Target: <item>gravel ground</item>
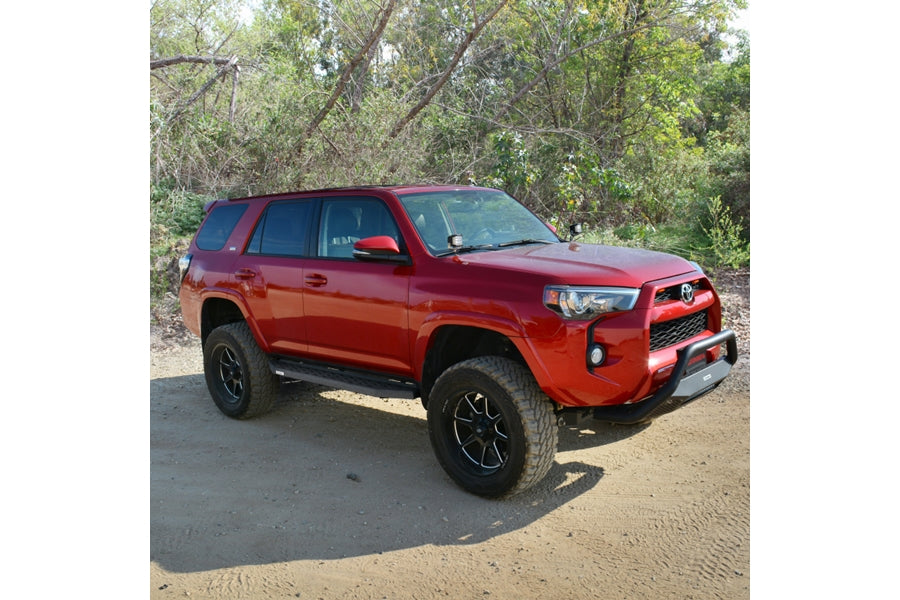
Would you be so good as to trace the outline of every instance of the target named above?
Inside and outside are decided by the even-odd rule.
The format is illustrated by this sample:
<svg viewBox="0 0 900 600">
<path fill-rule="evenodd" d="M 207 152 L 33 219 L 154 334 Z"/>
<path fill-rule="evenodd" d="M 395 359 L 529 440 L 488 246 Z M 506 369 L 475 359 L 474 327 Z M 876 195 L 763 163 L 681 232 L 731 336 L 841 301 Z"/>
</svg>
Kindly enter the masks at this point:
<svg viewBox="0 0 900 600">
<path fill-rule="evenodd" d="M 721 385 L 727 390 L 750 390 L 750 269 L 741 270 L 723 270 L 712 274 L 711 277 L 722 302 L 723 312 L 723 326 L 733 330 L 737 337 L 739 359 L 728 379 Z"/>
</svg>

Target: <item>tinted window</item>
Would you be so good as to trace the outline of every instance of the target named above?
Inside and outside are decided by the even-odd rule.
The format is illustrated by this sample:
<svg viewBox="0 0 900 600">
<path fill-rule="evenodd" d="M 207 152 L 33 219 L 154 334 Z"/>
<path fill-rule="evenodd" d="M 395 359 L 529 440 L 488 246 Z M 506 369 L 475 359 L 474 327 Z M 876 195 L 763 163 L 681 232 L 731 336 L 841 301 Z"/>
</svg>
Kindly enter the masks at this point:
<svg viewBox="0 0 900 600">
<path fill-rule="evenodd" d="M 267 209 L 257 225 L 246 252 L 252 254 L 262 254 L 292 256 L 303 256 L 305 252 L 311 202 L 306 201 L 300 202 L 279 202 L 271 204 Z"/>
<path fill-rule="evenodd" d="M 323 205 L 318 244 L 318 256 L 325 257 L 352 258 L 354 244 L 361 239 L 378 235 L 385 235 L 393 238 L 402 250 L 403 246 L 396 223 L 387 208 L 380 199 L 373 198 L 342 198 L 325 200 Z"/>
<path fill-rule="evenodd" d="M 216 251 L 222 249 L 235 226 L 247 208 L 247 204 L 239 204 L 215 207 L 205 221 L 197 235 L 196 244 L 199 249 Z"/>
</svg>

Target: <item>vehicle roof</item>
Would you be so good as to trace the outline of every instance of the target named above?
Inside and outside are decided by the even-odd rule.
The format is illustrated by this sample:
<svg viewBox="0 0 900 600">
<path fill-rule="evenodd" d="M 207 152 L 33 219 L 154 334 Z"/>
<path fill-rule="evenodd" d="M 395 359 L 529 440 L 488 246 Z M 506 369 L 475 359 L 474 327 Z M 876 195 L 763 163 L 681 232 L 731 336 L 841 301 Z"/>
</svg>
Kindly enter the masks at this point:
<svg viewBox="0 0 900 600">
<path fill-rule="evenodd" d="M 244 201 L 260 199 L 285 198 L 294 197 L 300 195 L 310 195 L 340 192 L 362 192 L 383 191 L 401 194 L 423 192 L 469 190 L 488 190 L 493 188 L 487 188 L 475 186 L 461 185 L 406 184 L 401 185 L 372 185 L 348 186 L 294 191 L 226 199 L 228 201 Z"/>
</svg>

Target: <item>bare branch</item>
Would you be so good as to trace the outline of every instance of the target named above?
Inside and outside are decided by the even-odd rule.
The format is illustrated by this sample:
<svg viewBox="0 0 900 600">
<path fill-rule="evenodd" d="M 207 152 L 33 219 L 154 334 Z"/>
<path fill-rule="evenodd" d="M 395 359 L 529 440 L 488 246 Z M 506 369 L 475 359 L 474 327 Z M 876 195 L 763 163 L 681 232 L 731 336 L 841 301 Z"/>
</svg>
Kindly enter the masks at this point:
<svg viewBox="0 0 900 600">
<path fill-rule="evenodd" d="M 419 103 L 402 118 L 396 122 L 389 134 L 389 138 L 395 138 L 412 119 L 427 106 L 448 80 L 462 58 L 471 43 L 475 40 L 482 30 L 506 4 L 508 0 L 501 0 L 498 4 L 483 20 L 476 22 L 474 27 L 459 44 L 450 62 L 437 81 L 429 90 Z"/>
<path fill-rule="evenodd" d="M 221 65 L 225 65 L 229 63 L 233 57 L 203 56 L 197 56 L 180 55 L 172 57 L 150 61 L 150 69 L 153 70 L 166 67 L 177 64 L 188 63 L 201 63 Z"/>
<path fill-rule="evenodd" d="M 234 123 L 236 109 L 237 91 L 240 67 L 238 65 L 234 65 L 232 72 L 232 91 L 229 109 L 229 122 Z"/>
<path fill-rule="evenodd" d="M 350 79 L 354 70 L 367 55 L 370 48 L 378 42 L 386 26 L 394 8 L 395 0 L 389 0 L 387 7 L 383 11 L 381 19 L 365 43 L 344 69 L 329 99 L 305 130 L 298 142 L 298 153 L 302 151 L 305 142 L 312 133 L 326 117 L 336 103 Z"/>
<path fill-rule="evenodd" d="M 179 107 L 167 121 L 167 123 L 173 122 L 182 115 L 186 109 L 207 92 L 212 85 L 230 69 L 235 68 L 237 61 L 237 56 L 232 56 L 225 64 L 218 69 L 216 74 L 212 77 L 197 91 L 193 94 L 183 106 Z"/>
</svg>

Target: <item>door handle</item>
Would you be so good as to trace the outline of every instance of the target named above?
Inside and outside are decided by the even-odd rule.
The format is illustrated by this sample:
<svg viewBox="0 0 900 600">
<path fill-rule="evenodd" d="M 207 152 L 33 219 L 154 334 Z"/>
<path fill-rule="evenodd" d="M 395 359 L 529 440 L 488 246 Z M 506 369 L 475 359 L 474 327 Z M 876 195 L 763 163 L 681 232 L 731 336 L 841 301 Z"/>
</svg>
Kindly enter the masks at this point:
<svg viewBox="0 0 900 600">
<path fill-rule="evenodd" d="M 310 287 L 319 287 L 323 286 L 327 284 L 327 279 L 325 276 L 318 274 L 313 274 L 311 275 L 307 275 L 305 278 L 306 285 Z"/>
<path fill-rule="evenodd" d="M 247 268 L 241 268 L 235 272 L 235 277 L 239 279 L 251 279 L 256 276 L 256 272 L 251 269 Z"/>
</svg>

